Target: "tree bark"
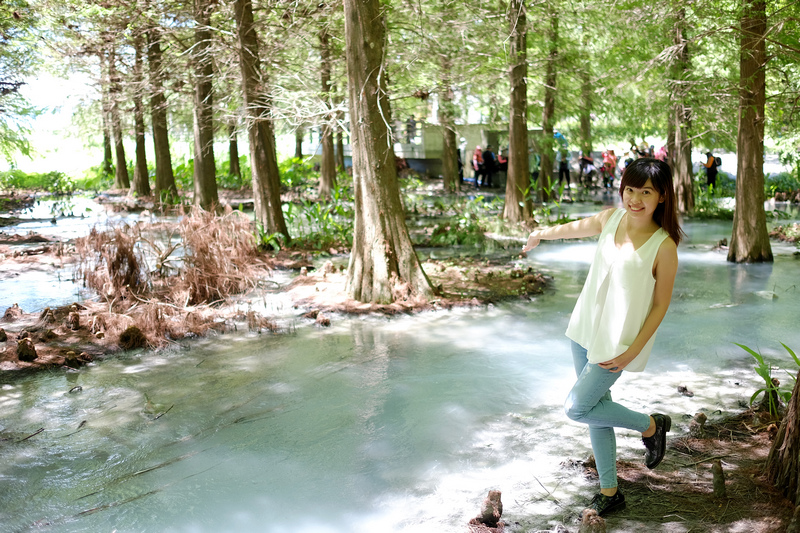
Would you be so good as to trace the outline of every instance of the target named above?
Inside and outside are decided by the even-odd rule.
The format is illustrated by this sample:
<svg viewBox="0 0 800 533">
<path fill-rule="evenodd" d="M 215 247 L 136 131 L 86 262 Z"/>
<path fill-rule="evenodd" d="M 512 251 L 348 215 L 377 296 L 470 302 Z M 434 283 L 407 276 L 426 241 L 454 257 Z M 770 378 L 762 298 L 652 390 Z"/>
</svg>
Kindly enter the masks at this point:
<svg viewBox="0 0 800 533">
<path fill-rule="evenodd" d="M 765 102 L 766 98 L 765 82 L 766 56 L 765 36 L 766 32 L 766 0 L 746 0 L 741 21 L 739 113 L 737 147 L 736 203 L 734 213 L 733 229 L 727 260 L 733 262 L 764 262 L 773 260 L 766 224 L 766 216 L 764 206 L 764 178 L 763 171 Z"/>
<path fill-rule="evenodd" d="M 167 116 L 167 103 L 164 92 L 161 40 L 161 31 L 155 26 L 150 26 L 146 32 L 148 47 L 148 69 L 150 85 L 150 108 L 155 158 L 155 195 L 157 201 L 162 201 L 171 196 L 177 196 L 177 190 L 171 160 L 171 154 L 169 142 Z"/>
<path fill-rule="evenodd" d="M 460 191 L 460 181 L 458 177 L 458 159 L 454 117 L 455 117 L 453 101 L 454 93 L 451 84 L 450 76 L 451 62 L 449 57 L 443 57 L 441 61 L 441 87 L 439 91 L 438 119 L 442 129 L 443 143 L 442 162 L 443 184 L 444 190 L 449 192 Z"/>
<path fill-rule="evenodd" d="M 786 412 L 782 420 L 777 434 L 771 446 L 765 466 L 765 472 L 774 485 L 790 500 L 796 505 L 798 504 L 798 494 L 800 475 L 800 425 L 800 377 L 799 371 Z"/>
<path fill-rule="evenodd" d="M 140 196 L 149 196 L 151 192 L 146 158 L 144 108 L 142 101 L 142 96 L 144 87 L 143 66 L 143 39 L 141 34 L 137 34 L 134 38 L 133 99 L 134 108 L 135 158 L 133 181 L 130 193 Z"/>
<path fill-rule="evenodd" d="M 288 242 L 290 238 L 283 214 L 280 195 L 280 180 L 277 161 L 273 123 L 270 117 L 271 103 L 266 92 L 266 75 L 261 68 L 257 36 L 255 30 L 251 0 L 235 0 L 234 4 L 238 38 L 244 100 L 246 112 L 256 220 L 269 234 L 280 233 Z"/>
<path fill-rule="evenodd" d="M 241 171 L 239 159 L 238 140 L 238 134 L 235 119 L 230 119 L 228 123 L 229 157 L 229 175 L 242 179 Z"/>
<path fill-rule="evenodd" d="M 586 31 L 583 35 L 583 54 L 586 59 L 582 65 L 579 74 L 581 85 L 581 102 L 579 110 L 580 122 L 580 149 L 586 157 L 590 157 L 593 150 L 591 123 L 591 115 L 594 103 L 594 95 L 592 83 L 592 58 L 589 43 L 589 35 Z"/>
<path fill-rule="evenodd" d="M 510 43 L 510 57 L 509 78 L 511 91 L 510 96 L 509 129 L 509 145 L 505 203 L 503 217 L 510 222 L 518 222 L 530 219 L 532 215 L 532 204 L 529 192 L 530 188 L 528 145 L 527 114 L 527 32 L 525 0 L 512 0 L 509 5 Z"/>
<path fill-rule="evenodd" d="M 553 10 L 550 14 L 550 29 L 549 34 L 550 50 L 545 69 L 545 91 L 542 121 L 543 134 L 541 160 L 539 179 L 539 197 L 542 202 L 550 200 L 553 177 L 554 120 L 557 74 L 558 46 L 558 14 Z"/>
<path fill-rule="evenodd" d="M 686 105 L 691 66 L 689 60 L 688 41 L 685 36 L 685 8 L 680 8 L 675 14 L 673 43 L 679 48 L 672 69 L 672 79 L 669 83 L 672 103 L 670 118 L 670 129 L 672 145 L 670 153 L 672 164 L 678 210 L 682 213 L 691 213 L 694 208 L 694 199 L 693 176 L 691 157 L 692 142 L 690 133 L 692 117 L 692 110 Z"/>
<path fill-rule="evenodd" d="M 123 141 L 122 127 L 121 118 L 119 110 L 119 101 L 121 97 L 121 82 L 120 75 L 116 67 L 116 52 L 112 49 L 109 53 L 109 59 L 108 64 L 109 68 L 111 128 L 113 133 L 115 149 L 116 163 L 114 189 L 129 189 L 130 183 Z"/>
<path fill-rule="evenodd" d="M 194 204 L 206 210 L 214 210 L 219 203 L 213 142 L 214 138 L 212 81 L 213 75 L 213 67 L 210 46 L 212 35 L 210 28 L 210 17 L 213 3 L 209 0 L 195 0 L 194 4 L 195 30 L 194 34 L 195 38 L 193 57 L 195 70 L 194 113 Z"/>
<path fill-rule="evenodd" d="M 323 27 L 319 34 L 321 73 L 321 93 L 325 106 L 328 110 L 321 128 L 321 145 L 322 151 L 319 190 L 319 198 L 329 199 L 333 190 L 336 186 L 336 171 L 334 149 L 333 126 L 334 118 L 331 113 L 331 62 L 330 39 L 327 28 Z"/>
<path fill-rule="evenodd" d="M 347 290 L 350 297 L 363 302 L 389 303 L 404 297 L 416 295 L 428 298 L 432 293 L 431 285 L 418 260 L 409 236 L 401 201 L 392 142 L 389 129 L 391 122 L 383 62 L 386 29 L 380 0 L 345 0 L 345 37 L 348 78 L 355 207 L 353 245 L 348 269 Z"/>
</svg>

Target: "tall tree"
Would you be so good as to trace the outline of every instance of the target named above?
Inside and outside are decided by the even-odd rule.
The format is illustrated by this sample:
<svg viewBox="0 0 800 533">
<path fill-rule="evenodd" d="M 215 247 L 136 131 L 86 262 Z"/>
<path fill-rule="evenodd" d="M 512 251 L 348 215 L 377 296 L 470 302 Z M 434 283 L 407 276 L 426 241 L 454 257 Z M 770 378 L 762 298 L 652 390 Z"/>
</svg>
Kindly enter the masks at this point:
<svg viewBox="0 0 800 533">
<path fill-rule="evenodd" d="M 404 294 L 415 293 L 426 298 L 432 294 L 431 285 L 420 264 L 409 236 L 402 206 L 391 138 L 388 126 L 391 122 L 383 62 L 386 31 L 381 0 L 345 0 L 345 34 L 350 110 L 355 208 L 353 243 L 348 270 L 347 289 L 350 296 L 361 302 L 391 302 Z"/>
<path fill-rule="evenodd" d="M 555 111 L 556 101 L 557 63 L 559 58 L 558 49 L 558 38 L 559 16 L 555 6 L 548 2 L 547 9 L 550 25 L 548 33 L 549 51 L 545 66 L 544 95 L 544 104 L 542 114 L 542 124 L 543 136 L 541 144 L 541 163 L 538 183 L 539 195 L 541 202 L 550 200 L 552 182 L 554 136 Z"/>
<path fill-rule="evenodd" d="M 271 104 L 266 89 L 266 73 L 261 70 L 258 42 L 255 30 L 251 0 L 235 0 L 234 4 L 238 38 L 244 104 L 246 112 L 256 219 L 269 234 L 280 233 L 288 242 L 290 238 L 283 214 L 280 196 L 280 180 L 278 168 L 273 124 L 270 116 Z"/>
<path fill-rule="evenodd" d="M 194 130 L 194 203 L 206 210 L 214 209 L 219 204 L 213 143 L 214 139 L 213 108 L 213 68 L 211 48 L 212 36 L 210 21 L 214 0 L 194 0 L 194 14 L 195 24 L 192 60 L 194 64 L 194 89 L 193 108 Z"/>
<path fill-rule="evenodd" d="M 333 122 L 335 118 L 331 111 L 332 106 L 331 95 L 331 54 L 330 35 L 324 21 L 319 33 L 320 73 L 322 103 L 326 110 L 323 122 L 321 126 L 321 149 L 322 147 L 319 196 L 326 199 L 330 198 L 332 190 L 336 187 L 336 167 L 334 149 L 334 131 Z"/>
<path fill-rule="evenodd" d="M 532 204 L 528 192 L 530 183 L 529 172 L 527 114 L 527 28 L 525 0 L 512 0 L 509 4 L 510 46 L 510 57 L 509 78 L 511 90 L 509 120 L 509 146 L 505 204 L 503 216 L 510 222 L 517 222 L 530 219 L 532 214 Z"/>
<path fill-rule="evenodd" d="M 669 156 L 673 172 L 678 208 L 681 213 L 690 213 L 694 208 L 693 172 L 691 158 L 692 142 L 690 133 L 692 109 L 687 105 L 688 93 L 690 87 L 691 67 L 689 56 L 688 41 L 685 35 L 686 27 L 686 10 L 681 5 L 674 14 L 673 38 L 674 54 L 672 61 L 669 85 L 672 103 L 669 120 L 669 128 L 670 136 L 667 143 L 670 148 Z"/>
<path fill-rule="evenodd" d="M 736 200 L 732 234 L 727 260 L 733 262 L 761 262 L 773 260 L 766 224 L 766 216 L 764 208 L 764 177 L 763 173 L 764 151 L 764 132 L 766 89 L 765 73 L 767 60 L 766 47 L 767 20 L 766 13 L 766 0 L 743 0 L 741 21 L 740 56 L 739 118 L 738 122 Z"/>
<path fill-rule="evenodd" d="M 443 140 L 442 165 L 443 185 L 446 191 L 460 191 L 460 181 L 458 177 L 458 148 L 456 140 L 454 93 L 450 78 L 451 62 L 449 55 L 441 55 L 441 77 L 439 95 L 438 119 L 442 130 Z"/>
<path fill-rule="evenodd" d="M 139 29 L 134 29 L 136 33 L 133 38 L 134 51 L 133 88 L 132 98 L 134 106 L 135 159 L 133 181 L 130 193 L 140 196 L 147 196 L 151 195 L 145 148 L 145 133 L 144 110 L 142 99 L 144 85 L 143 70 L 143 37 Z"/>
<path fill-rule="evenodd" d="M 108 54 L 108 67 L 111 127 L 114 140 L 116 163 L 114 189 L 129 189 L 130 182 L 123 141 L 123 131 L 122 120 L 119 108 L 119 104 L 122 97 L 121 75 L 117 67 L 117 55 L 114 43 L 110 34 L 106 33 L 106 50 Z"/>
<path fill-rule="evenodd" d="M 161 46 L 162 32 L 160 26 L 149 22 L 146 30 L 150 102 L 150 111 L 155 159 L 155 193 L 157 201 L 162 201 L 165 197 L 178 195 L 172 165 L 168 131 L 167 112 L 167 101 L 164 90 L 163 55 Z"/>
</svg>

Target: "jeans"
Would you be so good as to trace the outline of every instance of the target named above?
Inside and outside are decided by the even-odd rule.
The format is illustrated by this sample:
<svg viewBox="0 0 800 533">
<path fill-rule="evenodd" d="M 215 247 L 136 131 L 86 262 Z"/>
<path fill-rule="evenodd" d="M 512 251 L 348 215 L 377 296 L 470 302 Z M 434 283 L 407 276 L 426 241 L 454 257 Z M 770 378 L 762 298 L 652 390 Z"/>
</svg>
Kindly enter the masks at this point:
<svg viewBox="0 0 800 533">
<path fill-rule="evenodd" d="M 572 345 L 573 360 L 578 378 L 569 394 L 565 403 L 565 411 L 569 419 L 578 422 L 588 424 L 591 443 L 602 488 L 615 488 L 617 484 L 615 426 L 643 432 L 651 426 L 649 415 L 633 411 L 611 400 L 610 389 L 623 372 L 614 373 L 595 364 L 589 364 L 587 360 L 587 350 L 573 340 Z"/>
</svg>

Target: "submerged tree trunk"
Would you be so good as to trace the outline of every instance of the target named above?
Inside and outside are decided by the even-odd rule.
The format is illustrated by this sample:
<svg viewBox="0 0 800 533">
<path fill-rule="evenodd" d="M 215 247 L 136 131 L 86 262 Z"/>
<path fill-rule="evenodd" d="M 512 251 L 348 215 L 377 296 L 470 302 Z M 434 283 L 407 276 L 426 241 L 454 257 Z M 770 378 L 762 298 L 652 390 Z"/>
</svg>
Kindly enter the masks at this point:
<svg viewBox="0 0 800 533">
<path fill-rule="evenodd" d="M 210 0 L 195 0 L 195 38 L 193 59 L 195 68 L 194 119 L 194 204 L 206 210 L 213 210 L 219 204 L 213 143 L 214 139 L 212 81 L 213 74 L 212 53 L 210 49 L 212 36 L 210 28 L 210 19 L 212 4 Z"/>
<path fill-rule="evenodd" d="M 689 213 L 693 211 L 694 205 L 693 175 L 691 157 L 692 142 L 690 132 L 692 117 L 692 110 L 686 105 L 691 66 L 689 60 L 688 41 L 684 33 L 685 29 L 685 9 L 681 8 L 675 13 L 674 34 L 674 44 L 678 48 L 675 61 L 672 67 L 672 79 L 669 83 L 672 103 L 670 118 L 670 129 L 672 145 L 670 153 L 673 171 L 678 210 L 682 213 Z"/>
<path fill-rule="evenodd" d="M 119 108 L 119 101 L 121 97 L 121 82 L 119 73 L 116 67 L 116 54 L 112 49 L 109 54 L 109 61 L 110 103 L 111 125 L 114 139 L 116 162 L 114 189 L 129 189 L 130 183 L 123 141 L 122 123 Z"/>
<path fill-rule="evenodd" d="M 443 141 L 442 162 L 443 188 L 449 192 L 460 191 L 460 181 L 458 177 L 458 158 L 455 128 L 454 94 L 451 84 L 450 75 L 451 65 L 450 58 L 444 57 L 441 62 L 441 87 L 439 91 L 438 119 L 442 130 Z"/>
<path fill-rule="evenodd" d="M 152 26 L 146 31 L 148 46 L 148 65 L 149 69 L 151 118 L 155 159 L 155 193 L 157 201 L 165 200 L 170 196 L 177 196 L 177 190 L 172 167 L 168 133 L 167 114 L 167 102 L 164 95 L 161 41 L 161 33 L 157 27 Z"/>
<path fill-rule="evenodd" d="M 138 196 L 149 196 L 151 192 L 146 156 L 145 141 L 144 107 L 142 103 L 142 97 L 144 85 L 142 48 L 143 46 L 142 37 L 139 33 L 134 39 L 134 90 L 133 94 L 135 141 L 135 160 L 133 182 L 130 192 Z"/>
<path fill-rule="evenodd" d="M 550 199 L 553 174 L 554 122 L 557 74 L 558 46 L 558 14 L 554 11 L 550 13 L 551 26 L 549 34 L 550 50 L 546 64 L 545 77 L 545 93 L 542 119 L 543 137 L 541 145 L 542 152 L 539 179 L 539 192 L 540 200 L 544 202 Z"/>
<path fill-rule="evenodd" d="M 255 30 L 251 0 L 235 0 L 234 4 L 237 28 L 244 100 L 248 122 L 247 126 L 249 142 L 256 221 L 260 223 L 268 234 L 280 233 L 288 242 L 290 238 L 283 214 L 280 195 L 280 180 L 278 168 L 273 125 L 270 115 L 271 103 L 266 93 L 266 75 L 261 68 L 257 36 Z"/>
<path fill-rule="evenodd" d="M 386 30 L 380 0 L 345 0 L 345 35 L 349 94 L 355 209 L 353 244 L 348 270 L 347 285 L 348 294 L 357 301 L 387 303 L 416 294 L 426 298 L 432 294 L 430 283 L 421 266 L 410 239 L 401 200 L 391 136 L 387 126 L 391 121 L 383 61 Z"/>
<path fill-rule="evenodd" d="M 334 118 L 329 111 L 324 118 L 322 126 L 321 145 L 322 151 L 319 190 L 320 198 L 329 199 L 336 184 L 336 172 L 334 151 L 333 124 Z M 321 71 L 321 92 L 325 107 L 329 110 L 332 108 L 331 101 L 331 66 L 330 37 L 326 28 L 322 28 L 319 35 Z"/>
<path fill-rule="evenodd" d="M 510 55 L 509 78 L 510 83 L 509 144 L 505 203 L 503 217 L 510 222 L 518 222 L 530 219 L 532 215 L 532 204 L 530 196 L 530 188 L 527 123 L 527 32 L 525 0 L 511 0 L 509 7 L 510 41 Z"/>
<path fill-rule="evenodd" d="M 733 229 L 727 260 L 733 262 L 761 262 L 773 260 L 767 227 L 764 205 L 764 179 L 763 170 L 765 105 L 766 95 L 765 83 L 766 57 L 765 35 L 766 31 L 766 0 L 746 0 L 741 22 L 739 113 L 737 147 L 736 203 L 734 213 Z"/>
<path fill-rule="evenodd" d="M 241 179 L 241 171 L 239 159 L 238 140 L 238 135 L 235 118 L 228 121 L 229 161 L 229 174 Z"/>
</svg>

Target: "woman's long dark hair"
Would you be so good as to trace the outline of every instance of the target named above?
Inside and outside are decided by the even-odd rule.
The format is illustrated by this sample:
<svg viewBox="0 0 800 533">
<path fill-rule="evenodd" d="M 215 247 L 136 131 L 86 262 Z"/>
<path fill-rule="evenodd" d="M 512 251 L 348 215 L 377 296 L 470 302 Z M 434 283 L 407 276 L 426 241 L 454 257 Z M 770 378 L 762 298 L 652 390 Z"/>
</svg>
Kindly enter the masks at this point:
<svg viewBox="0 0 800 533">
<path fill-rule="evenodd" d="M 652 158 L 639 158 L 626 166 L 620 181 L 619 193 L 622 198 L 625 187 L 643 188 L 648 179 L 659 193 L 664 196 L 664 201 L 659 203 L 653 215 L 654 221 L 665 230 L 678 245 L 685 234 L 679 224 L 677 213 L 677 203 L 673 185 L 671 169 L 668 164 L 660 160 Z"/>
</svg>

